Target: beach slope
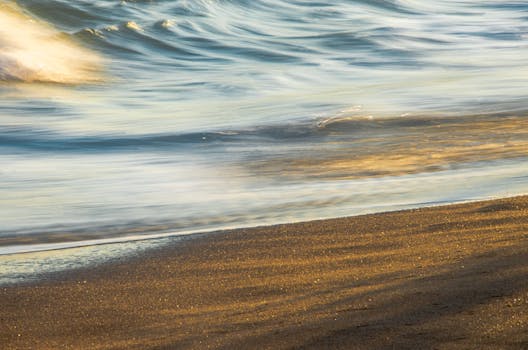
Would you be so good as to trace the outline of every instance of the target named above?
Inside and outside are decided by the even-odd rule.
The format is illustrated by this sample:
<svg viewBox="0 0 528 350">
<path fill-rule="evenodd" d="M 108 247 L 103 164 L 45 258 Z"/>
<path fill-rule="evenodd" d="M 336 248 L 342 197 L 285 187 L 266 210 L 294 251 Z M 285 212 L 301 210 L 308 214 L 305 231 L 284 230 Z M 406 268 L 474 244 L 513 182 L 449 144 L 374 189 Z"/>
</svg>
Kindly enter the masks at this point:
<svg viewBox="0 0 528 350">
<path fill-rule="evenodd" d="M 508 199 L 259 228 L 244 229 L 199 236 L 170 244 L 163 248 L 101 266 L 63 273 L 30 285 L 7 286 L 0 288 L 0 349 L 189 349 L 212 348 L 237 349 L 247 348 L 266 349 L 528 349 L 528 196 Z"/>
</svg>

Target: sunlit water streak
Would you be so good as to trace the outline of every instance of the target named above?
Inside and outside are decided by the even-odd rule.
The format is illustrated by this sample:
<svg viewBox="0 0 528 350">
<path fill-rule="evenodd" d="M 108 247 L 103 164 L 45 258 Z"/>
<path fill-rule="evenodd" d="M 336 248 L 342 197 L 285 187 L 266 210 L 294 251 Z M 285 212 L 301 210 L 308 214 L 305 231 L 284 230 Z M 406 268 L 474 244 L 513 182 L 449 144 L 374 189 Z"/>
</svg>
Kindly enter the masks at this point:
<svg viewBox="0 0 528 350">
<path fill-rule="evenodd" d="M 0 80 L 9 82 L 18 81 L 30 83 L 35 82 L 43 82 L 69 84 L 96 82 L 100 79 L 97 71 L 101 63 L 99 57 L 95 54 L 75 43 L 71 39 L 56 31 L 49 26 L 23 13 L 18 7 L 11 3 L 1 3 L 0 8 Z"/>
<path fill-rule="evenodd" d="M 517 1 L 427 1 L 341 0 L 330 3 L 286 0 L 176 0 L 172 1 L 56 0 L 22 0 L 0 4 L 0 254 L 135 237 L 156 236 L 349 215 L 528 193 L 528 125 L 526 92 L 528 85 L 528 5 Z"/>
</svg>

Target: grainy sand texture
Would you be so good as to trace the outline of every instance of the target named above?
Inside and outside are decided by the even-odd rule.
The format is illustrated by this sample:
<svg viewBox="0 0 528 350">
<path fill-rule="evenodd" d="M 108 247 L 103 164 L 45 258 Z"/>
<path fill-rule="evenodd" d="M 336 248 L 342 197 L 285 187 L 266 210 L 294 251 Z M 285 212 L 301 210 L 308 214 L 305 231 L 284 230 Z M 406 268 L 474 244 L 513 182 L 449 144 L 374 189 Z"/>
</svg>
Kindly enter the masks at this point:
<svg viewBox="0 0 528 350">
<path fill-rule="evenodd" d="M 0 287 L 0 349 L 314 349 L 528 349 L 528 196 L 509 199 L 259 228 L 245 229 L 200 236 L 182 241 L 137 256 L 100 266 L 57 274 L 36 283 Z"/>
</svg>

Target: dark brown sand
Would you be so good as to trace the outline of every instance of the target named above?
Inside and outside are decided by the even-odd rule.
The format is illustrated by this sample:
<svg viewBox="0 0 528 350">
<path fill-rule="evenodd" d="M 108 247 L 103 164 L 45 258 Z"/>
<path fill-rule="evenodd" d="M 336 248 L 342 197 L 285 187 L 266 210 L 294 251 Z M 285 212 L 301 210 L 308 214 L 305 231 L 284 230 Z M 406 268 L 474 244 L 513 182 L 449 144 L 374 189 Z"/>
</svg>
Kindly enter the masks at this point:
<svg viewBox="0 0 528 350">
<path fill-rule="evenodd" d="M 235 349 L 249 348 L 258 349 L 528 349 L 528 196 L 502 200 L 234 231 L 190 239 L 120 262 L 60 275 L 35 284 L 0 288 L 0 349 L 191 349 L 212 348 Z"/>
</svg>

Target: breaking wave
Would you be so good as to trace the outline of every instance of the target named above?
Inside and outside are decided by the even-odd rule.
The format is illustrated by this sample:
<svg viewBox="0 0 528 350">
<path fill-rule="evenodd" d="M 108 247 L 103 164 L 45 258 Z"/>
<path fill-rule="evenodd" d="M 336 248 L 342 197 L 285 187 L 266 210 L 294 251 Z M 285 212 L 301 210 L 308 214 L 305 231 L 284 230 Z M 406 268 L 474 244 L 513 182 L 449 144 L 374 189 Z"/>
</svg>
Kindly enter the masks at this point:
<svg viewBox="0 0 528 350">
<path fill-rule="evenodd" d="M 99 56 L 69 39 L 49 25 L 32 17 L 13 4 L 0 4 L 0 81 L 35 82 L 70 84 L 92 83 L 101 80 L 99 71 L 101 63 Z"/>
</svg>

